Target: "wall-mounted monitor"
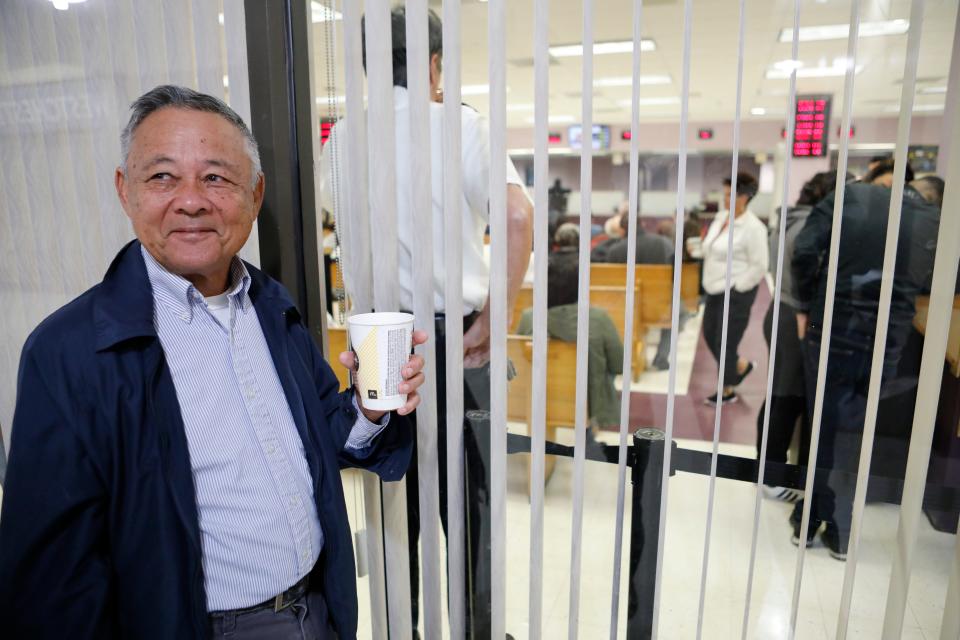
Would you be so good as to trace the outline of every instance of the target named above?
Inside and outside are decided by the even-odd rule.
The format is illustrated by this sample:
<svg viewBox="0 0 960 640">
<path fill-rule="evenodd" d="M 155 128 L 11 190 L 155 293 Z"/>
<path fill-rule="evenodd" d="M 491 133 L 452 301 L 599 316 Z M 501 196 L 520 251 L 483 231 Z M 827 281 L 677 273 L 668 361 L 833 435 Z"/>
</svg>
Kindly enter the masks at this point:
<svg viewBox="0 0 960 640">
<path fill-rule="evenodd" d="M 596 124 L 592 126 L 592 148 L 595 150 L 609 149 L 611 142 L 611 134 L 609 125 L 600 125 Z M 582 148 L 582 138 L 583 136 L 582 125 L 576 124 L 570 126 L 568 132 L 568 141 L 571 149 L 577 150 Z"/>
</svg>

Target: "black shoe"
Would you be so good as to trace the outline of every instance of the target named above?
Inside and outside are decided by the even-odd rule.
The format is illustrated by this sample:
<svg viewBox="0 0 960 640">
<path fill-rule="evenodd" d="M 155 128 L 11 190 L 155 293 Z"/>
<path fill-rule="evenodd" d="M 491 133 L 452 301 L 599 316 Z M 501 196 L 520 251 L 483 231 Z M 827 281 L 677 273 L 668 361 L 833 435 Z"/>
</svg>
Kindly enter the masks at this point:
<svg viewBox="0 0 960 640">
<path fill-rule="evenodd" d="M 755 363 L 749 360 L 747 366 L 743 373 L 738 375 L 736 381 L 731 383 L 731 386 L 737 386 L 742 383 L 745 378 L 753 371 L 755 367 Z"/>
<path fill-rule="evenodd" d="M 789 518 L 789 522 L 793 529 L 791 541 L 795 546 L 799 546 L 802 520 L 803 500 L 801 499 L 796 502 Z M 807 535 L 807 548 L 813 546 L 815 542 L 815 537 L 822 524 L 821 520 L 814 518 L 811 513 Z"/>
<path fill-rule="evenodd" d="M 722 396 L 721 401 L 722 404 L 731 404 L 737 402 L 739 398 L 735 392 L 731 391 L 731 392 Z M 716 393 L 704 399 L 704 403 L 708 405 L 716 405 L 718 397 Z"/>
<path fill-rule="evenodd" d="M 657 370 L 666 370 L 670 368 L 670 363 L 668 358 L 655 358 L 651 364 L 651 368 Z"/>
<path fill-rule="evenodd" d="M 834 523 L 828 522 L 821 536 L 822 539 L 829 552 L 830 556 L 837 560 L 846 561 L 849 536 L 842 536 Z"/>
</svg>

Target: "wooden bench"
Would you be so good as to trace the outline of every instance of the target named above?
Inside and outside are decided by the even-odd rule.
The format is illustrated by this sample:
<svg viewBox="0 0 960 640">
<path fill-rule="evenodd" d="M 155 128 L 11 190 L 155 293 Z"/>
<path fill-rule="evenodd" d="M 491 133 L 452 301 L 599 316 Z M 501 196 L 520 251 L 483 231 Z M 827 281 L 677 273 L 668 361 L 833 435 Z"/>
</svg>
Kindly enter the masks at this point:
<svg viewBox="0 0 960 640">
<path fill-rule="evenodd" d="M 654 327 L 670 327 L 673 284 L 673 265 L 649 264 L 636 265 L 636 283 L 640 291 L 641 303 L 641 320 L 645 328 Z M 695 263 L 683 263 L 681 269 L 681 300 L 688 310 L 695 313 L 699 305 L 699 290 L 700 278 L 699 265 Z M 611 286 L 626 287 L 627 273 L 626 266 L 622 264 L 597 263 L 591 265 L 591 286 Z"/>
<path fill-rule="evenodd" d="M 558 427 L 574 427 L 576 423 L 576 344 L 557 340 L 548 340 L 547 357 L 545 439 L 555 442 Z M 527 434 L 532 435 L 532 421 L 531 416 L 533 343 L 530 336 L 509 335 L 508 340 L 508 357 L 513 363 L 518 375 L 508 384 L 508 421 L 525 423 Z M 545 459 L 544 482 L 548 481 L 555 468 L 555 456 L 549 455 Z"/>
</svg>

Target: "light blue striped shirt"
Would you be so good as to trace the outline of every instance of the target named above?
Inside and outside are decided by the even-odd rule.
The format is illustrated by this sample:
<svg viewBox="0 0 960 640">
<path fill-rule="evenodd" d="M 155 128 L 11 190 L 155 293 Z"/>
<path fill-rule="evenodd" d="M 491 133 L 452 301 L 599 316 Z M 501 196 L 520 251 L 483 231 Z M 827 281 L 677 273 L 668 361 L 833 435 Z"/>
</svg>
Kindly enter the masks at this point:
<svg viewBox="0 0 960 640">
<path fill-rule="evenodd" d="M 249 293 L 250 276 L 241 260 L 233 259 L 229 290 L 222 296 L 205 299 L 189 281 L 164 269 L 146 250 L 142 249 L 154 300 L 154 322 L 171 373 L 185 427 L 198 510 L 208 611 L 227 610 L 256 605 L 287 589 L 312 570 L 324 544 L 310 474 L 302 444 Z M 358 451 L 366 448 L 385 425 L 389 413 L 381 426 L 370 422 L 358 411 L 358 418 L 345 447 Z"/>
</svg>

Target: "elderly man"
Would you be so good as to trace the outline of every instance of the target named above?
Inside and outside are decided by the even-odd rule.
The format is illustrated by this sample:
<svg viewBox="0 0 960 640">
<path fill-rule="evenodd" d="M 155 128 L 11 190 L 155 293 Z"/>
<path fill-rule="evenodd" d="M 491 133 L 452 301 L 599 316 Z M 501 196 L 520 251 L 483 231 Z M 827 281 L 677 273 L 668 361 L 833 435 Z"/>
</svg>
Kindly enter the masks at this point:
<svg viewBox="0 0 960 640">
<path fill-rule="evenodd" d="M 7 638 L 37 638 L 353 638 L 356 633 L 357 603 L 351 540 L 339 471 L 344 465 L 368 468 L 387 480 L 399 480 L 410 460 L 412 436 L 407 416 L 419 402 L 422 360 L 415 355 L 405 366 L 400 390 L 410 394 L 407 404 L 391 416 L 359 408 L 353 391 L 339 393 L 336 377 L 315 346 L 287 292 L 279 284 L 235 256 L 248 237 L 263 199 L 264 186 L 255 139 L 238 115 L 218 99 L 179 87 L 160 86 L 137 99 L 122 137 L 122 164 L 114 175 L 118 196 L 138 238 L 121 250 L 101 283 L 47 318 L 31 335 L 23 349 L 0 537 L 0 615 Z M 346 367 L 354 358 L 346 352 L 339 357 Z"/>
</svg>

